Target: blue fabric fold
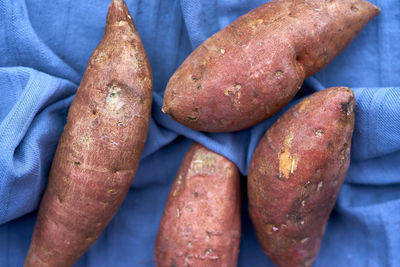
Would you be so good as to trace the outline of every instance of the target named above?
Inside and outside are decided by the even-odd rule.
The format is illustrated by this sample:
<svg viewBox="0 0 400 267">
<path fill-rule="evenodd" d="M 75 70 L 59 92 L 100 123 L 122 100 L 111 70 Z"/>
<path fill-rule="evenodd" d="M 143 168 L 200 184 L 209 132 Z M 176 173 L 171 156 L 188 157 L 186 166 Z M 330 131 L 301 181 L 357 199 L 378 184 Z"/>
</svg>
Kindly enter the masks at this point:
<svg viewBox="0 0 400 267">
<path fill-rule="evenodd" d="M 186 128 L 161 112 L 163 91 L 170 77 L 192 50 L 207 38 L 245 13 L 267 1 L 263 0 L 215 0 L 211 1 L 189 0 L 126 0 L 143 42 L 153 70 L 154 86 L 152 114 L 149 133 L 137 174 L 126 199 L 109 226 L 76 266 L 155 266 L 153 249 L 159 223 L 173 179 L 189 146 L 196 141 L 232 160 L 242 173 L 242 236 L 238 266 L 274 266 L 258 244 L 247 210 L 246 176 L 251 157 L 258 142 L 265 132 L 283 112 L 309 94 L 333 86 L 349 86 L 354 90 L 356 97 L 356 119 L 352 145 L 352 159 L 349 171 L 330 219 L 315 266 L 400 266 L 400 94 L 400 2 L 396 0 L 373 0 L 383 11 L 367 25 L 357 38 L 322 71 L 307 79 L 300 91 L 290 104 L 274 116 L 249 129 L 233 133 L 202 133 Z M 22 266 L 31 239 L 38 206 L 58 140 L 62 132 L 68 110 L 92 52 L 102 37 L 109 1 L 0 0 L 0 262 L 0 266 Z"/>
</svg>

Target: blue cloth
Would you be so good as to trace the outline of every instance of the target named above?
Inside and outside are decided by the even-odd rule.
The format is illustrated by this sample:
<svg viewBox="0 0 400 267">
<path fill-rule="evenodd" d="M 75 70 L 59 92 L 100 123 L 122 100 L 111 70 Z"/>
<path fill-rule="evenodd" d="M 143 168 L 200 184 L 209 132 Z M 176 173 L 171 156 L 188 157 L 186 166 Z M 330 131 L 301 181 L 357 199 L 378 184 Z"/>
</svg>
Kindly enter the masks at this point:
<svg viewBox="0 0 400 267">
<path fill-rule="evenodd" d="M 45 186 L 49 169 L 65 120 L 66 114 L 91 53 L 103 35 L 106 13 L 110 1 L 87 0 L 83 1 L 51 0 L 0 0 L 0 266 L 22 266 L 30 242 L 39 201 Z M 400 2 L 396 0 L 373 0 L 383 10 L 346 49 L 323 70 L 307 80 L 292 104 L 310 93 L 332 86 L 350 86 L 356 93 L 356 120 L 350 169 L 329 222 L 315 266 L 400 266 L 400 44 Z M 180 163 L 193 139 L 231 159 L 245 177 L 251 156 L 260 138 L 281 113 L 247 130 L 234 133 L 208 134 L 196 132 L 179 125 L 160 111 L 163 91 L 169 78 L 187 55 L 205 39 L 243 14 L 261 4 L 266 0 L 126 0 L 142 39 L 152 66 L 154 81 L 154 101 L 149 135 L 138 172 L 126 199 L 113 220 L 98 240 L 75 266 L 154 266 L 153 248 L 158 226 L 169 190 Z M 274 266 L 260 248 L 248 215 L 246 196 L 246 179 L 242 177 L 243 202 L 242 233 L 239 266 Z"/>
</svg>

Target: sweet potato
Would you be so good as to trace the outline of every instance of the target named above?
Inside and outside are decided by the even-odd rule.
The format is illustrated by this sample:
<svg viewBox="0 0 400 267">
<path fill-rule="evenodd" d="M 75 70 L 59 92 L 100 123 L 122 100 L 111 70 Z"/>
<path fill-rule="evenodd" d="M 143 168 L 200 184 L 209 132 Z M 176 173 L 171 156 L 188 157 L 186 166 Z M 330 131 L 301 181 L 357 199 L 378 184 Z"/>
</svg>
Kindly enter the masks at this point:
<svg viewBox="0 0 400 267">
<path fill-rule="evenodd" d="M 256 233 L 264 251 L 279 266 L 287 267 L 298 266 L 310 266 L 318 253 L 329 215 L 334 206 L 336 199 L 349 167 L 351 142 L 354 124 L 354 94 L 350 89 L 342 87 L 335 87 L 314 94 L 290 109 L 268 130 L 258 145 L 252 158 L 249 169 L 248 180 L 249 211 Z"/>
<path fill-rule="evenodd" d="M 379 13 L 379 9 L 365 0 L 275 0 L 265 4 L 244 15 L 208 39 L 192 52 L 170 79 L 164 94 L 163 111 L 179 122 L 190 128 L 203 131 L 214 132 L 236 131 L 249 127 L 267 118 L 277 112 L 292 99 L 301 86 L 305 78 L 319 71 L 331 61 L 340 51 L 344 49 L 372 18 Z"/>
<path fill-rule="evenodd" d="M 47 186 L 40 207 L 31 245 L 24 266 L 72 266 L 95 241 L 105 228 L 121 204 L 128 191 L 136 172 L 148 131 L 152 98 L 152 76 L 150 66 L 140 39 L 126 5 L 123 0 L 113 0 L 108 11 L 104 37 L 92 55 L 68 114 L 67 123 L 61 136 L 51 168 Z"/>
<path fill-rule="evenodd" d="M 240 184 L 238 170 L 232 162 L 220 155 L 198 144 L 194 144 L 187 153 L 182 164 L 171 189 L 161 221 L 155 247 L 156 266 L 160 267 L 183 266 L 204 266 L 231 267 L 236 266 L 239 251 L 240 235 Z"/>
</svg>

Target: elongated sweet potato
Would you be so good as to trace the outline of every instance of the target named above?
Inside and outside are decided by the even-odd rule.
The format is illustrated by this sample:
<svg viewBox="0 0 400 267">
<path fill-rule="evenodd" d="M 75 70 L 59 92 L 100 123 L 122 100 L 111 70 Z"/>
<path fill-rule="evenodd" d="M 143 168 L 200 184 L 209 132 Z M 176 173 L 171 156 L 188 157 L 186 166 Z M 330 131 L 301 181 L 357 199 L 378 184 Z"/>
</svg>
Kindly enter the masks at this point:
<svg viewBox="0 0 400 267">
<path fill-rule="evenodd" d="M 218 32 L 203 43 L 188 57 L 171 78 L 165 91 L 163 111 L 179 122 L 193 129 L 211 132 L 235 131 L 249 127 L 267 118 L 277 112 L 291 100 L 301 86 L 305 78 L 319 71 L 325 66 L 360 32 L 370 19 L 379 13 L 379 9 L 365 0 L 275 0 L 265 4 L 244 15 L 225 28 Z"/>
<path fill-rule="evenodd" d="M 170 192 L 160 225 L 155 247 L 156 265 L 160 267 L 183 266 L 204 266 L 231 267 L 236 266 L 239 251 L 240 235 L 240 184 L 238 170 L 232 162 L 220 155 L 213 152 L 198 144 L 194 144 L 187 153 L 181 166 Z"/>
<path fill-rule="evenodd" d="M 248 176 L 248 190 L 250 215 L 260 242 L 267 255 L 279 266 L 310 266 L 318 253 L 329 215 L 335 203 L 337 195 L 344 180 L 350 161 L 350 149 L 354 123 L 354 94 L 349 88 L 337 87 L 315 93 L 287 111 L 266 133 L 258 145 L 251 161 Z"/>
<path fill-rule="evenodd" d="M 66 126 L 59 142 L 50 173 L 48 183 L 40 207 L 31 245 L 24 266 L 72 266 L 101 234 L 121 204 L 128 191 L 134 177 L 147 136 L 152 98 L 152 76 L 150 66 L 140 39 L 127 8 L 123 0 L 113 0 L 109 9 L 104 37 L 92 54 L 80 86 L 70 108 Z"/>
</svg>

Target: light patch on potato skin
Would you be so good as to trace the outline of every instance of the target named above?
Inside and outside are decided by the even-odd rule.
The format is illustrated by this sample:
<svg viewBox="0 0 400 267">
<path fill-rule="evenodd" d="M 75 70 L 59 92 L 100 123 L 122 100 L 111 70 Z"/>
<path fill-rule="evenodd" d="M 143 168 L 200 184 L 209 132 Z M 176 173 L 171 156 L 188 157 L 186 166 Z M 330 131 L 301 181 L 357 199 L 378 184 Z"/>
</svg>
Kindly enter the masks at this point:
<svg viewBox="0 0 400 267">
<path fill-rule="evenodd" d="M 305 100 L 301 102 L 301 104 L 299 108 L 299 112 L 302 112 L 307 106 L 310 102 L 310 101 L 307 97 Z"/>
<path fill-rule="evenodd" d="M 298 161 L 297 155 L 293 155 L 290 153 L 290 149 L 293 141 L 294 136 L 292 132 L 285 138 L 282 150 L 280 151 L 278 156 L 279 158 L 279 176 L 282 177 L 282 174 L 285 179 L 289 178 L 289 174 L 293 174 L 297 167 Z"/>
<path fill-rule="evenodd" d="M 124 101 L 122 99 L 122 90 L 115 84 L 114 84 L 110 86 L 109 92 L 106 99 L 106 104 L 107 102 L 108 108 L 112 111 L 118 111 L 124 105 Z"/>
<path fill-rule="evenodd" d="M 195 175 L 200 174 L 211 174 L 215 173 L 216 169 L 217 159 L 217 155 L 212 153 L 209 153 L 205 148 L 204 151 L 200 150 L 196 153 L 192 161 L 187 178 L 188 180 L 191 176 Z"/>
</svg>

